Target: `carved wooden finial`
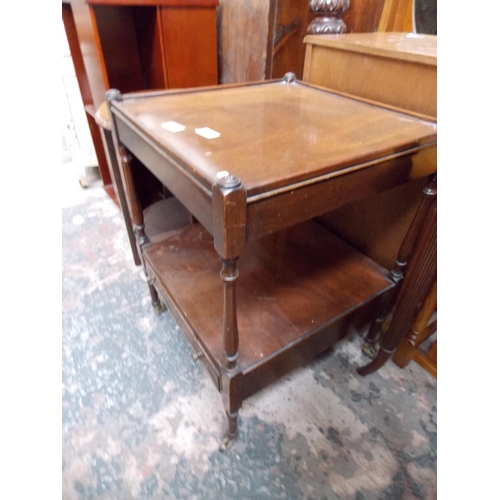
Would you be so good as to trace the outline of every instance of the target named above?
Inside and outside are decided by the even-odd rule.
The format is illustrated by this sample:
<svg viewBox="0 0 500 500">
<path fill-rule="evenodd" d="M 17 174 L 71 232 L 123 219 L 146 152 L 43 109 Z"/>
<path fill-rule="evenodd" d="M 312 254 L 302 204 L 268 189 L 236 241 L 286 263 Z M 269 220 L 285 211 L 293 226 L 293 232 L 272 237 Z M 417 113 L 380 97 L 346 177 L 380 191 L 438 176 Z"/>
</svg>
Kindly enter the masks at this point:
<svg viewBox="0 0 500 500">
<path fill-rule="evenodd" d="M 297 80 L 296 75 L 292 72 L 287 72 L 284 76 L 284 78 L 283 78 L 286 83 L 292 83 L 296 81 Z"/>
<path fill-rule="evenodd" d="M 230 189 L 238 187 L 241 185 L 241 180 L 237 177 L 233 175 L 229 174 L 229 172 L 225 171 L 219 171 L 216 175 L 216 182 L 218 186 L 226 189 Z"/>
<path fill-rule="evenodd" d="M 345 33 L 346 30 L 346 26 L 343 20 L 339 17 L 349 8 L 350 0 L 310 0 L 310 10 L 317 16 L 310 24 L 307 31 L 308 34 L 338 34 Z"/>
</svg>

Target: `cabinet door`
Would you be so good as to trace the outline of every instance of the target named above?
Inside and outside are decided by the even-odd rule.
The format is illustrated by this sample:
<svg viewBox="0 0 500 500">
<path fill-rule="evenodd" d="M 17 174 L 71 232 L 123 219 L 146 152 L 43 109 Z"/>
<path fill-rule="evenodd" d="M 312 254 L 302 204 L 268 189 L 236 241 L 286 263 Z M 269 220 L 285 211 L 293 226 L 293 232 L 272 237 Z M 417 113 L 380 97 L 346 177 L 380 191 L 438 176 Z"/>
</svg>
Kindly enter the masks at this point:
<svg viewBox="0 0 500 500">
<path fill-rule="evenodd" d="M 218 84 L 216 17 L 215 8 L 199 8 L 161 7 L 161 17 L 165 59 L 167 70 L 168 88 L 185 88 L 209 85 L 214 85 Z"/>
</svg>

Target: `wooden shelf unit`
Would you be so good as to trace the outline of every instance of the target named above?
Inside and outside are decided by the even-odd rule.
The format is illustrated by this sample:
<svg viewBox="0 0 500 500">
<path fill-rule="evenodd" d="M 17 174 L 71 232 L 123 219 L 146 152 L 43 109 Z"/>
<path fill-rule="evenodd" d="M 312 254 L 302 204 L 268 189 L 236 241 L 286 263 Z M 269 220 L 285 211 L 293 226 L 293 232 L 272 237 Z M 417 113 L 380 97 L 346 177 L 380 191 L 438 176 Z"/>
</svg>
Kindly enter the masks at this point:
<svg viewBox="0 0 500 500">
<path fill-rule="evenodd" d="M 143 91 L 153 89 L 183 88 L 216 85 L 218 80 L 216 12 L 218 0 L 62 0 L 63 20 L 81 92 L 105 190 L 117 202 L 116 189 L 100 131 L 95 119 L 95 112 L 105 100 L 106 91 L 113 87 L 125 92 Z M 157 191 L 162 189 L 157 183 Z M 124 200 L 118 200 L 122 206 Z"/>
</svg>

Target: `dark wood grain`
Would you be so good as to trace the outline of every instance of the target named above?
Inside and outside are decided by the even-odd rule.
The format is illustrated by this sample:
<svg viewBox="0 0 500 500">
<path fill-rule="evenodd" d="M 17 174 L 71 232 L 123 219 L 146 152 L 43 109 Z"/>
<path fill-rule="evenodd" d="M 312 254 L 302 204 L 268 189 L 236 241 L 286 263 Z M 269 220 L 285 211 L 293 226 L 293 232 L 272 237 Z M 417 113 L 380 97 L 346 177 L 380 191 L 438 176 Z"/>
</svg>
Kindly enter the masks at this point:
<svg viewBox="0 0 500 500">
<path fill-rule="evenodd" d="M 152 172 L 161 183 L 166 186 L 203 225 L 208 231 L 212 232 L 213 223 L 211 191 L 200 186 L 191 175 L 182 168 L 175 160 L 165 155 L 154 141 L 143 140 L 127 123 L 118 118 L 116 130 L 121 142 Z"/>
<path fill-rule="evenodd" d="M 219 52 L 221 75 L 221 83 L 231 83 L 283 77 L 284 73 L 292 71 L 301 79 L 303 66 L 305 48 L 302 43 L 309 23 L 313 16 L 309 9 L 309 0 L 221 0 L 219 10 Z"/>
<path fill-rule="evenodd" d="M 388 329 L 381 341 L 379 352 L 373 361 L 357 370 L 360 375 L 365 376 L 379 369 L 392 355 L 405 334 L 409 330 L 421 304 L 435 279 L 437 270 L 437 207 L 436 200 L 434 200 L 426 219 L 414 256 L 409 265 L 408 272 L 397 295 L 394 307 L 394 313 Z"/>
<path fill-rule="evenodd" d="M 220 19 L 219 26 L 219 45 L 221 76 L 221 84 L 262 80 L 265 78 L 266 56 L 273 49 L 271 40 L 268 47 L 268 29 L 270 21 L 270 8 L 275 0 L 254 0 L 250 2 L 243 0 L 221 0 L 219 10 Z"/>
<path fill-rule="evenodd" d="M 246 218 L 247 214 L 246 199 L 246 194 L 239 181 L 235 179 L 237 183 L 234 187 L 225 187 L 224 182 L 227 178 L 221 178 L 214 186 L 212 192 L 213 233 L 214 239 L 214 248 L 223 259 L 233 259 L 239 257 L 245 245 L 247 229 Z"/>
<path fill-rule="evenodd" d="M 309 0 L 282 0 L 278 2 L 273 32 L 269 34 L 269 38 L 272 42 L 272 57 L 268 55 L 269 62 L 266 64 L 271 64 L 271 69 L 269 73 L 269 77 L 274 78 L 279 78 L 284 76 L 288 72 L 292 72 L 297 75 L 298 80 L 302 78 L 303 67 L 305 52 L 305 47 L 303 40 L 307 32 L 307 27 L 314 16 L 309 8 Z"/>
<path fill-rule="evenodd" d="M 246 87 L 225 88 L 220 90 L 160 95 L 146 99 L 130 98 L 119 104 L 121 112 L 157 141 L 159 145 L 175 157 L 210 190 L 219 171 L 227 171 L 239 178 L 247 192 L 247 197 L 303 181 L 365 162 L 431 144 L 436 141 L 436 128 L 435 124 L 342 97 L 310 86 L 274 82 Z M 220 137 L 209 141 L 195 133 L 195 128 L 208 127 L 220 133 Z M 174 134 L 162 128 L 161 123 L 173 120 L 187 127 L 184 132 Z"/>
<path fill-rule="evenodd" d="M 116 88 L 123 92 L 128 92 L 144 88 L 139 50 L 135 30 L 134 12 L 132 8 L 128 7 L 102 6 L 94 6 L 91 11 L 94 21 L 96 40 L 101 60 L 101 69 L 106 89 Z"/>
<path fill-rule="evenodd" d="M 424 222 L 428 216 L 429 207 L 435 202 L 437 191 L 437 176 L 434 174 L 430 176 L 428 183 L 423 189 L 419 205 L 417 210 L 402 242 L 395 261 L 391 267 L 391 279 L 396 284 L 396 288 L 388 295 L 386 305 L 380 309 L 379 315 L 370 328 L 366 336 L 365 340 L 367 344 L 374 344 L 378 339 L 380 333 L 380 329 L 390 310 L 393 305 L 392 300 L 392 295 L 398 292 L 400 283 L 404 276 L 408 262 L 415 252 L 415 247 L 420 238 Z"/>
<path fill-rule="evenodd" d="M 238 363 L 245 370 L 314 330 L 335 322 L 337 317 L 362 305 L 374 296 L 384 292 L 393 286 L 386 277 L 387 272 L 313 222 L 309 221 L 247 245 L 238 262 L 239 275 L 236 293 L 238 307 L 239 353 Z M 196 224 L 173 234 L 163 242 L 149 245 L 144 250 L 147 265 L 163 285 L 184 316 L 183 320 L 200 336 L 200 341 L 217 366 L 223 366 L 222 321 L 223 314 L 222 283 L 219 278 L 220 260 L 213 247 L 213 239 L 201 226 Z"/>
<path fill-rule="evenodd" d="M 247 238 L 251 240 L 276 231 L 293 224 L 318 216 L 354 201 L 393 187 L 408 181 L 409 175 L 412 167 L 411 158 L 405 156 L 400 158 L 386 161 L 372 167 L 359 170 L 326 180 L 319 184 L 307 186 L 280 194 L 263 200 L 259 203 L 249 204 L 247 219 Z M 276 217 L 269 218 L 264 215 L 270 211 L 274 213 Z M 351 228 L 355 233 L 357 228 Z"/>
<path fill-rule="evenodd" d="M 221 391 L 227 417 L 226 444 L 237 435 L 238 411 L 244 398 L 331 346 L 340 336 L 347 320 L 351 321 L 390 294 L 395 285 L 385 270 L 312 220 L 294 223 L 411 179 L 426 155 L 421 154 L 435 149 L 436 127 L 435 123 L 345 97 L 301 82 L 290 76 L 283 80 L 240 85 L 129 94 L 110 102 L 116 140 L 126 146 L 200 222 L 165 234 L 163 239 L 141 245 L 150 282 L 177 319 Z M 204 137 L 202 127 L 212 128 L 213 136 Z M 180 130 L 172 131 L 166 122 L 181 124 Z"/>
<path fill-rule="evenodd" d="M 139 88 L 152 89 L 163 89 L 168 88 L 168 79 L 164 62 L 164 42 L 162 38 L 160 11 L 156 6 L 135 8 L 133 10 L 134 24 L 140 59 L 141 68 L 142 86 Z"/>
</svg>

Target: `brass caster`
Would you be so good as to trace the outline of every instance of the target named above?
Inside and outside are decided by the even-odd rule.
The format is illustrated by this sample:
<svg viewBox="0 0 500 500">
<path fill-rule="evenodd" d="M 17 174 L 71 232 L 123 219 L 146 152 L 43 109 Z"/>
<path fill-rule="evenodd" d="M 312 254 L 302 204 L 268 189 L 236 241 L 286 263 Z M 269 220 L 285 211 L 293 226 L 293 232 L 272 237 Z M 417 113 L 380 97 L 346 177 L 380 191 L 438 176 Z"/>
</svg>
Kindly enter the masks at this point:
<svg viewBox="0 0 500 500">
<path fill-rule="evenodd" d="M 375 358 L 380 348 L 380 346 L 378 342 L 374 343 L 376 344 L 370 344 L 372 343 L 365 342 L 363 346 L 363 352 L 365 355 L 371 359 Z"/>
<path fill-rule="evenodd" d="M 234 438 L 231 438 L 226 435 L 222 441 L 219 447 L 219 451 L 222 452 L 224 452 L 229 449 L 229 447 L 233 444 L 234 440 Z"/>
<path fill-rule="evenodd" d="M 166 308 L 161 301 L 156 304 L 153 304 L 154 309 L 156 314 L 159 315 L 164 311 L 166 310 Z"/>
</svg>

